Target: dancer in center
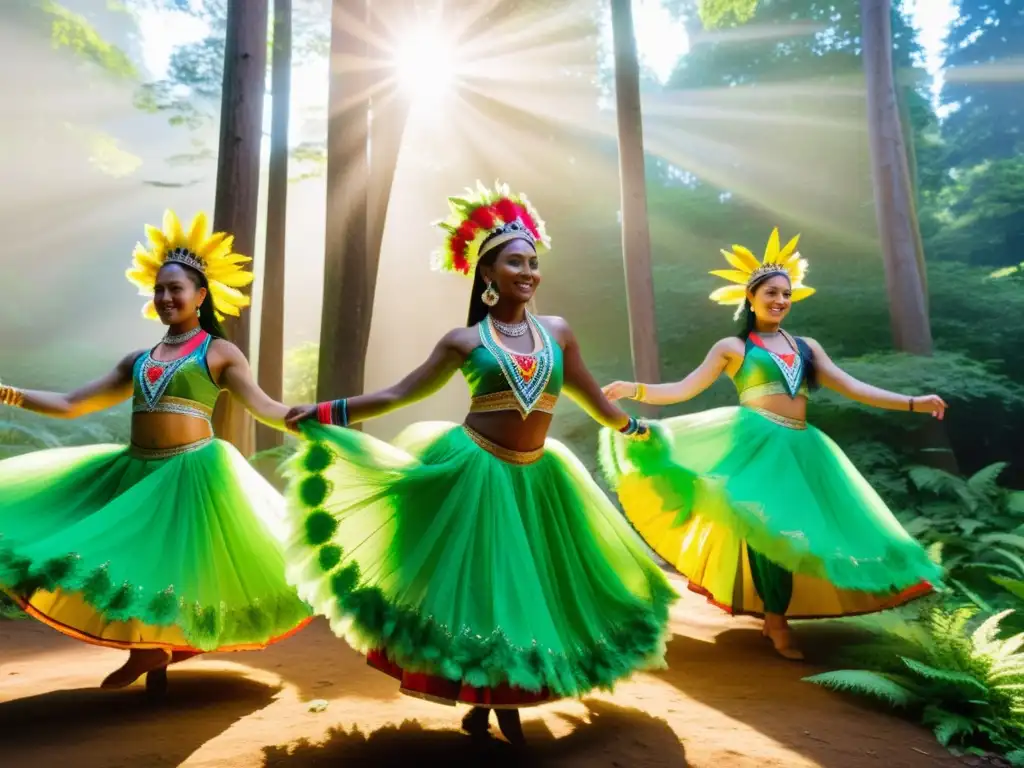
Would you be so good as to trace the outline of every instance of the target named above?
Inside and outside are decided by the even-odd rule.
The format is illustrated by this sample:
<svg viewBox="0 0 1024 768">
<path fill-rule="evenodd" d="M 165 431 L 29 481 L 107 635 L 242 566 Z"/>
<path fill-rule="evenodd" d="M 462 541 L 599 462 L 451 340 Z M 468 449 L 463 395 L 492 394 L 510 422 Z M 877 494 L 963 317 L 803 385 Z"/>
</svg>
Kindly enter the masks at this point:
<svg viewBox="0 0 1024 768">
<path fill-rule="evenodd" d="M 631 529 L 567 447 L 547 436 L 556 399 L 564 391 L 602 424 L 638 441 L 648 435 L 646 427 L 608 401 L 584 365 L 574 334 L 562 318 L 533 316 L 527 309 L 540 281 L 539 253 L 550 247 L 544 226 L 527 199 L 499 185 L 493 192 L 479 185 L 463 198 L 450 198 L 452 216 L 441 224 L 448 236 L 435 267 L 474 277 L 467 326 L 446 333 L 426 362 L 394 386 L 375 393 L 294 409 L 288 417 L 310 440 L 293 462 L 289 498 L 295 528 L 289 548 L 289 577 L 301 593 L 372 666 L 399 679 L 402 692 L 448 704 L 472 704 L 462 727 L 474 736 L 487 735 L 490 709 L 496 710 L 500 730 L 513 744 L 524 741 L 517 708 L 608 687 L 640 668 L 662 665 L 669 604 L 678 597 Z M 391 445 L 343 427 L 388 413 L 434 393 L 461 370 L 473 398 L 464 425 L 437 422 L 412 424 Z"/>
<path fill-rule="evenodd" d="M 736 305 L 744 323 L 740 334 L 717 341 L 700 366 L 680 382 L 654 385 L 618 381 L 604 388 L 610 399 L 628 398 L 655 405 L 677 404 L 697 396 L 725 372 L 736 386 L 741 404 L 672 418 L 653 424 L 654 438 L 641 447 L 623 444 L 605 430 L 602 434 L 602 465 L 630 520 L 651 547 L 688 578 L 690 588 L 731 613 L 764 616 L 764 633 L 783 657 L 800 660 L 802 653 L 792 645 L 787 618 L 835 617 L 883 610 L 930 592 L 941 580 L 941 568 L 930 560 L 925 550 L 903 529 L 883 501 L 834 442 L 804 420 L 810 391 L 820 384 L 864 405 L 942 417 L 947 404 L 936 394 L 909 397 L 870 386 L 841 371 L 814 339 L 793 337 L 780 327 L 792 304 L 815 292 L 803 283 L 807 263 L 796 250 L 798 237 L 781 248 L 777 229 L 769 239 L 763 263 L 741 245 L 723 253 L 732 268 L 711 273 L 733 282 L 710 295 L 719 304 Z"/>
</svg>

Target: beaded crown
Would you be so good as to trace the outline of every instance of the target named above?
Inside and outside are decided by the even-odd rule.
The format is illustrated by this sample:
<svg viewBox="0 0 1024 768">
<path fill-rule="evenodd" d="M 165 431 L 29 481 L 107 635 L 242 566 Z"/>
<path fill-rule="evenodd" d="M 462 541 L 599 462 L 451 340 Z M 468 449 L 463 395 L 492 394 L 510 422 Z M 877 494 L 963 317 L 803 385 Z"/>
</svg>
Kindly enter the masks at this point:
<svg viewBox="0 0 1024 768">
<path fill-rule="evenodd" d="M 481 256 L 511 239 L 524 239 L 531 243 L 538 253 L 550 249 L 551 244 L 543 221 L 525 195 L 512 193 L 507 185 L 496 181 L 493 191 L 478 181 L 475 189 L 467 188 L 465 195 L 449 197 L 450 215 L 434 224 L 446 233 L 444 243 L 433 255 L 433 266 L 436 270 L 472 275 Z"/>
<path fill-rule="evenodd" d="M 128 280 L 139 288 L 140 295 L 150 297 L 142 312 L 146 318 L 157 320 L 158 316 L 152 299 L 159 270 L 167 263 L 174 262 L 188 266 L 204 274 L 207 279 L 215 313 L 221 321 L 225 315 L 238 316 L 242 308 L 250 305 L 250 298 L 238 290 L 251 284 L 254 276 L 243 267 L 252 258 L 233 252 L 234 237 L 224 232 L 211 233 L 206 214 L 201 212 L 194 217 L 186 233 L 178 217 L 171 209 L 164 212 L 162 229 L 147 224 L 145 229 L 149 246 L 137 243 L 134 250 L 132 266 L 125 273 Z"/>
<path fill-rule="evenodd" d="M 713 270 L 710 274 L 723 278 L 733 284 L 718 288 L 708 297 L 721 305 L 737 305 L 737 316 L 742 310 L 749 285 L 768 274 L 786 274 L 792 286 L 791 300 L 795 302 L 806 298 L 815 293 L 815 289 L 803 284 L 808 268 L 808 263 L 797 250 L 800 235 L 792 238 L 784 247 L 780 247 L 779 228 L 774 228 L 769 238 L 763 260 L 759 260 L 750 250 L 740 245 L 733 245 L 731 251 L 720 250 L 733 269 Z"/>
</svg>

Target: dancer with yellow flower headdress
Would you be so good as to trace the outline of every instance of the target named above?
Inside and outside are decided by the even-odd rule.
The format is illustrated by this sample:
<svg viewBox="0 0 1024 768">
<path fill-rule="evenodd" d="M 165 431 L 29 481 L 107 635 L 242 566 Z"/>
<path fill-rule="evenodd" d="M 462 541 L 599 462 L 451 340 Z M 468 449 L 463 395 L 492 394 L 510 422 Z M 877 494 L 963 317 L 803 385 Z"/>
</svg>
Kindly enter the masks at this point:
<svg viewBox="0 0 1024 768">
<path fill-rule="evenodd" d="M 76 418 L 132 399 L 131 446 L 101 445 L 40 451 L 0 462 L 0 587 L 13 596 L 28 614 L 67 635 L 93 644 L 130 651 L 128 662 L 105 679 L 102 687 L 123 688 L 146 673 L 149 688 L 163 688 L 168 664 L 203 652 L 259 649 L 294 632 L 310 620 L 310 611 L 285 580 L 283 550 L 285 535 L 284 500 L 231 445 L 213 438 L 211 416 L 220 390 L 230 391 L 262 422 L 282 429 L 287 408 L 260 391 L 240 350 L 222 338 L 220 319 L 239 313 L 250 301 L 240 290 L 253 279 L 243 266 L 250 259 L 232 252 L 233 238 L 225 233 L 209 233 L 205 215 L 197 215 L 187 233 L 173 212 L 165 213 L 164 230 L 147 226 L 149 246 L 137 245 L 128 277 L 148 299 L 143 315 L 161 321 L 168 330 L 156 348 L 129 354 L 105 377 L 69 394 L 0 387 L 0 402 L 57 418 Z"/>
<path fill-rule="evenodd" d="M 689 579 L 690 587 L 730 613 L 765 617 L 764 631 L 781 655 L 797 660 L 803 656 L 792 644 L 787 619 L 833 617 L 879 611 L 927 593 L 941 582 L 941 570 L 900 524 L 835 443 L 804 420 L 810 391 L 821 384 L 865 405 L 943 417 L 946 405 L 938 395 L 907 397 L 862 383 L 838 368 L 815 339 L 793 337 L 780 327 L 792 304 L 815 293 L 804 282 L 807 264 L 797 250 L 798 236 L 781 248 L 777 229 L 771 235 L 763 261 L 741 245 L 723 252 L 732 269 L 711 272 L 734 284 L 712 292 L 710 299 L 724 305 L 735 305 L 744 330 L 715 344 L 701 365 L 680 382 L 657 385 L 616 382 L 603 389 L 611 400 L 626 398 L 659 406 L 687 401 L 704 391 L 724 372 L 737 387 L 740 404 L 652 423 L 653 439 L 642 445 L 624 445 L 608 432 L 601 433 L 601 463 L 630 520 L 652 548 Z"/>
<path fill-rule="evenodd" d="M 300 425 L 310 442 L 293 462 L 289 503 L 296 531 L 288 551 L 291 578 L 304 596 L 374 667 L 399 679 L 402 692 L 444 703 L 472 705 L 462 727 L 477 737 L 487 734 L 490 709 L 496 709 L 501 732 L 514 743 L 523 739 L 517 708 L 608 687 L 644 666 L 662 664 L 669 603 L 677 597 L 632 530 L 569 449 L 547 436 L 556 400 L 565 392 L 603 424 L 632 439 L 644 439 L 647 428 L 606 400 L 585 366 L 570 327 L 560 318 L 533 316 L 527 308 L 541 279 L 538 254 L 550 246 L 543 223 L 526 198 L 501 186 L 450 199 L 452 216 L 440 225 L 448 235 L 435 267 L 474 278 L 467 326 L 447 332 L 425 363 L 388 390 L 294 410 L 288 420 Z M 459 370 L 471 392 L 470 413 L 462 425 L 435 422 L 412 425 L 390 445 L 343 427 L 385 414 L 436 392 Z"/>
</svg>

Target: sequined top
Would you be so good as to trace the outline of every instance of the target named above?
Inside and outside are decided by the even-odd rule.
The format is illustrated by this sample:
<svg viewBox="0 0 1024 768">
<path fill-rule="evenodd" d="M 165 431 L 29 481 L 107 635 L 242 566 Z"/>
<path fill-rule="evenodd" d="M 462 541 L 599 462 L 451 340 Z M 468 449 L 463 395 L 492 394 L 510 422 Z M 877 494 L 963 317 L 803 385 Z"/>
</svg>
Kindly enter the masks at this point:
<svg viewBox="0 0 1024 768">
<path fill-rule="evenodd" d="M 540 347 L 530 355 L 511 352 L 501 345 L 489 317 L 478 325 L 481 344 L 472 351 L 461 368 L 472 398 L 470 413 L 517 410 L 524 418 L 534 411 L 552 413 L 563 384 L 563 358 L 561 348 L 539 321 L 528 313 L 526 318 Z"/>
<path fill-rule="evenodd" d="M 171 413 L 195 417 L 211 423 L 213 410 L 220 390 L 213 380 L 207 364 L 207 353 L 212 337 L 203 332 L 182 349 L 182 355 L 172 361 L 158 361 L 153 359 L 151 352 L 144 353 L 136 360 L 133 370 L 134 391 L 132 404 L 134 413 Z"/>
<path fill-rule="evenodd" d="M 806 382 L 806 371 L 802 355 L 795 352 L 780 355 L 767 349 L 758 335 L 752 333 L 746 341 L 744 360 L 733 378 L 741 404 L 769 395 L 785 394 L 793 398 L 801 396 L 809 398 L 809 389 Z"/>
</svg>

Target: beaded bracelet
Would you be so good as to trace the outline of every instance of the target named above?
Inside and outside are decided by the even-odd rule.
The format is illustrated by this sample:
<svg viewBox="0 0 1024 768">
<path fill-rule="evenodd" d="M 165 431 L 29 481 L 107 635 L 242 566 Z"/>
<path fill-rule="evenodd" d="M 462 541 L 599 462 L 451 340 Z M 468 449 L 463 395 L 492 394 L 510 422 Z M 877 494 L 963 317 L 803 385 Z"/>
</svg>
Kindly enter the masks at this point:
<svg viewBox="0 0 1024 768">
<path fill-rule="evenodd" d="M 348 416 L 347 399 L 343 399 L 323 402 L 317 405 L 317 415 L 318 421 L 322 424 L 346 427 L 349 425 Z"/>
<path fill-rule="evenodd" d="M 626 425 L 618 431 L 628 438 L 641 440 L 646 439 L 649 435 L 649 426 L 644 422 L 639 420 L 634 417 L 630 416 Z"/>
<path fill-rule="evenodd" d="M 24 395 L 22 391 L 13 387 L 5 385 L 0 385 L 0 404 L 6 405 L 12 407 L 19 408 L 23 405 L 24 399 Z"/>
</svg>

